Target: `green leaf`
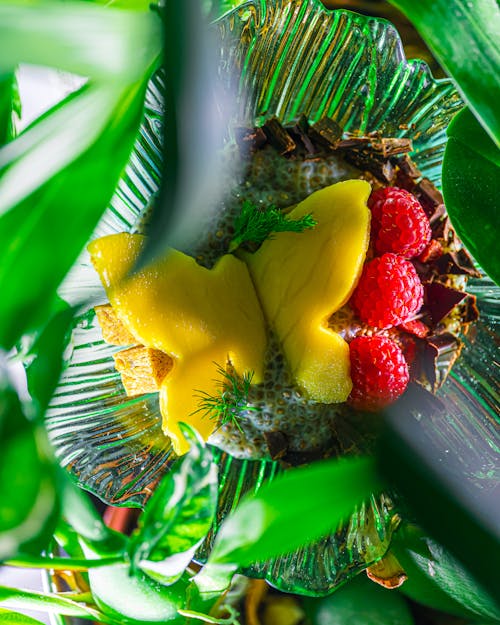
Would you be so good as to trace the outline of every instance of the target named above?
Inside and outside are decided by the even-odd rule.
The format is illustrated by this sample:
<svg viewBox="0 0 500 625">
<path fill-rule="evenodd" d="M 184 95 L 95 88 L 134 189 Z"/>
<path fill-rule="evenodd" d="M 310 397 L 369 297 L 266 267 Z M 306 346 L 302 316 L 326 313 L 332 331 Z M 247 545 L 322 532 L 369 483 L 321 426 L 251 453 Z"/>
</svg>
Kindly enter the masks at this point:
<svg viewBox="0 0 500 625">
<path fill-rule="evenodd" d="M 202 440 L 189 426 L 182 424 L 181 427 L 186 437 L 191 443 L 190 451 L 177 461 L 170 471 L 166 474 L 148 502 L 140 519 L 138 528 L 131 537 L 129 552 L 133 566 L 139 567 L 151 577 L 164 584 L 172 584 L 178 579 L 187 567 L 200 543 L 204 539 L 212 524 L 216 510 L 217 494 L 217 467 L 212 461 L 212 455 Z"/>
<path fill-rule="evenodd" d="M 3 302 L 0 312 L 0 344 L 9 349 L 23 333 L 44 322 L 51 308 L 56 289 L 84 246 L 110 199 L 130 153 L 141 118 L 146 80 L 118 92 L 111 86 L 88 86 L 49 113 L 0 151 L 0 245 L 4 253 L 0 270 L 0 286 Z"/>
<path fill-rule="evenodd" d="M 456 231 L 471 253 L 493 280 L 500 284 L 500 257 L 498 253 L 497 232 L 500 219 L 499 208 L 500 186 L 500 151 L 481 127 L 469 110 L 465 109 L 455 116 L 448 129 L 448 139 L 443 162 L 443 193 L 449 216 Z"/>
<path fill-rule="evenodd" d="M 500 610 L 472 577 L 448 551 L 413 526 L 406 524 L 395 534 L 391 548 L 409 577 L 400 590 L 414 600 L 439 610 L 463 617 L 480 617 L 500 621 Z"/>
<path fill-rule="evenodd" d="M 500 541 L 494 521 L 498 503 L 491 488 L 483 487 L 479 468 L 473 469 L 463 462 L 464 449 L 455 447 L 450 438 L 445 452 L 441 447 L 447 429 L 435 425 L 448 418 L 441 405 L 429 394 L 412 387 L 394 407 L 388 409 L 387 429 L 381 434 L 377 457 L 381 473 L 404 498 L 403 502 L 412 518 L 467 568 L 470 578 L 474 577 L 484 588 L 484 595 L 489 593 L 492 599 L 498 596 L 497 578 L 500 561 Z M 468 434 L 468 445 L 473 446 L 478 459 L 483 456 L 484 467 L 491 460 L 494 464 L 496 457 L 482 424 L 476 423 L 476 415 L 463 416 L 463 428 Z"/>
<path fill-rule="evenodd" d="M 141 79 L 154 57 L 159 54 L 161 47 L 161 23 L 157 15 L 119 10 L 84 2 L 50 2 L 39 0 L 27 3 L 22 0 L 0 3 L 0 72 L 11 71 L 20 63 L 29 63 L 53 67 L 92 78 L 98 78 L 108 83 L 134 82 Z"/>
<path fill-rule="evenodd" d="M 18 609 L 39 610 L 46 612 L 78 617 L 89 620 L 102 620 L 102 615 L 99 611 L 65 597 L 52 593 L 41 593 L 2 586 L 0 586 L 0 603 L 10 608 Z"/>
<path fill-rule="evenodd" d="M 0 560 L 13 556 L 21 550 L 27 553 L 37 553 L 47 545 L 56 522 L 58 503 L 53 466 L 42 452 L 40 442 L 41 438 L 32 423 L 28 422 L 24 415 L 17 395 L 4 379 L 0 379 L 0 439 L 2 443 L 2 452 L 0 456 Z"/>
<path fill-rule="evenodd" d="M 29 360 L 26 369 L 28 388 L 32 399 L 36 404 L 38 418 L 42 417 L 48 406 L 59 380 L 63 367 L 63 355 L 69 341 L 71 327 L 75 309 L 62 300 L 59 300 L 60 311 L 56 312 L 45 327 L 38 335 L 27 356 Z"/>
<path fill-rule="evenodd" d="M 413 625 L 414 621 L 409 608 L 404 599 L 398 593 L 383 588 L 370 581 L 364 576 L 359 576 L 325 599 L 305 599 L 303 604 L 312 625 Z"/>
<path fill-rule="evenodd" d="M 500 30 L 500 6 L 497 0 L 475 0 L 468 2 L 459 0 L 390 0 L 391 4 L 402 10 L 415 26 L 439 62 L 456 83 L 459 90 L 481 123 L 495 143 L 500 147 L 500 108 L 497 104 L 500 100 L 500 48 L 498 44 L 498 34 Z"/>
<path fill-rule="evenodd" d="M 41 622 L 35 619 L 17 612 L 7 611 L 9 610 L 0 609 L 0 621 L 6 625 L 42 625 Z"/>
<path fill-rule="evenodd" d="M 196 579 L 205 589 L 205 581 L 212 575 L 210 567 L 230 564 L 244 566 L 286 553 L 312 542 L 330 531 L 351 514 L 356 506 L 366 500 L 373 494 L 382 490 L 382 485 L 375 471 L 374 460 L 363 457 L 319 462 L 304 468 L 290 470 L 283 476 L 262 487 L 256 494 L 247 495 L 233 513 L 224 522 L 217 537 L 206 569 Z"/>
<path fill-rule="evenodd" d="M 20 110 L 20 104 L 16 78 L 14 73 L 0 74 L 0 147 L 12 139 L 15 134 L 14 117 Z"/>
</svg>

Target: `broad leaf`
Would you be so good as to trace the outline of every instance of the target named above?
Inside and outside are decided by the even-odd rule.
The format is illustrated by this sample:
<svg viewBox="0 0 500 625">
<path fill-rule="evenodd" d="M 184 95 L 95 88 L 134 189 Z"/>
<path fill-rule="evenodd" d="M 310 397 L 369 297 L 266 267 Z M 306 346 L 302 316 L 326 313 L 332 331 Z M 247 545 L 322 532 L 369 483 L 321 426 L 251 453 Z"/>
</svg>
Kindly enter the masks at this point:
<svg viewBox="0 0 500 625">
<path fill-rule="evenodd" d="M 402 592 L 417 601 L 443 611 L 463 617 L 480 617 L 500 621 L 500 610 L 471 576 L 450 553 L 433 540 L 423 535 L 421 531 L 410 525 L 405 525 L 395 535 L 392 548 L 396 556 L 408 575 L 408 579 L 401 588 Z"/>
<path fill-rule="evenodd" d="M 0 288 L 3 304 L 0 310 L 0 344 L 9 349 L 27 331 L 45 321 L 52 304 L 56 289 L 84 246 L 111 197 L 131 150 L 142 114 L 145 82 L 141 82 L 118 93 L 113 87 L 87 87 L 51 112 L 0 151 L 0 246 L 4 253 L 0 270 Z"/>
<path fill-rule="evenodd" d="M 370 581 L 364 576 L 359 576 L 325 599 L 304 599 L 304 606 L 312 625 L 413 625 L 414 621 L 407 603 L 398 593 L 383 588 Z"/>
<path fill-rule="evenodd" d="M 91 78 L 99 78 L 109 83 L 135 82 L 143 76 L 151 61 L 159 52 L 161 45 L 161 21 L 152 13 L 142 13 L 117 10 L 84 2 L 50 2 L 39 0 L 30 3 L 12 1 L 0 3 L 0 72 L 11 71 L 20 63 L 28 63 L 53 67 Z"/>
<path fill-rule="evenodd" d="M 450 443 L 444 451 L 441 446 L 444 439 L 447 416 L 442 407 L 431 395 L 412 388 L 394 407 L 388 409 L 387 427 L 381 436 L 379 452 L 377 456 L 381 472 L 404 497 L 404 505 L 408 506 L 411 515 L 434 539 L 438 541 L 458 559 L 493 598 L 498 596 L 497 574 L 500 563 L 500 538 L 496 521 L 500 503 L 486 477 L 481 475 L 481 466 L 470 467 L 463 457 L 467 450 Z M 462 417 L 466 420 L 461 424 L 468 437 L 467 446 L 474 446 L 476 457 L 481 458 L 486 467 L 490 461 L 494 467 L 496 458 L 495 451 L 487 435 L 488 427 L 482 423 L 477 427 L 475 414 Z M 436 427 L 443 428 L 436 434 Z M 436 426 L 442 419 L 444 424 Z"/>
<path fill-rule="evenodd" d="M 496 144 L 500 147 L 500 109 L 498 105 L 500 98 L 500 48 L 498 44 L 498 34 L 500 30 L 500 6 L 497 0 L 390 0 L 391 4 L 401 9 L 413 23 L 439 62 L 456 83 L 459 90 L 475 114 Z"/>
<path fill-rule="evenodd" d="M 375 464 L 372 459 L 363 457 L 319 462 L 307 467 L 291 470 L 283 476 L 264 486 L 255 494 L 247 495 L 233 513 L 224 522 L 217 537 L 207 566 L 197 578 L 200 588 L 213 590 L 212 578 L 218 575 L 224 580 L 224 571 L 219 565 L 231 565 L 244 566 L 284 554 L 312 542 L 335 528 L 354 510 L 355 506 L 368 499 L 372 493 L 380 492 L 382 487 L 375 470 Z M 230 572 L 230 566 L 226 571 L 227 578 Z"/>
<path fill-rule="evenodd" d="M 59 380 L 63 366 L 63 354 L 68 344 L 71 326 L 75 310 L 63 301 L 59 300 L 60 309 L 37 336 L 27 355 L 28 361 L 26 368 L 28 387 L 31 397 L 37 408 L 37 415 L 40 419 L 45 412 Z"/>
<path fill-rule="evenodd" d="M 97 610 L 89 607 L 83 603 L 79 603 L 68 598 L 52 593 L 40 593 L 26 590 L 0 586 L 0 604 L 12 608 L 17 609 L 40 610 L 44 612 L 54 613 L 77 617 L 89 620 L 102 620 L 102 614 Z"/>
<path fill-rule="evenodd" d="M 58 508 L 58 499 L 56 491 L 54 471 L 48 459 L 43 456 L 35 428 L 24 416 L 20 402 L 14 390 L 9 387 L 5 379 L 0 379 L 0 439 L 2 443 L 2 452 L 0 456 L 0 560 L 16 555 L 21 549 L 27 553 L 37 553 L 47 545 L 56 522 L 56 515 Z"/>
<path fill-rule="evenodd" d="M 217 467 L 212 461 L 211 453 L 200 438 L 189 426 L 183 425 L 182 429 L 191 444 L 191 450 L 177 461 L 171 470 L 167 473 L 147 504 L 140 518 L 139 527 L 131 537 L 130 548 L 130 556 L 134 568 L 139 567 L 151 577 L 165 584 L 172 584 L 181 576 L 194 555 L 196 549 L 209 531 L 215 515 L 217 498 Z"/>
<path fill-rule="evenodd" d="M 448 139 L 443 164 L 443 190 L 445 201 L 450 218 L 457 233 L 473 255 L 490 277 L 500 284 L 500 256 L 498 252 L 498 226 L 500 222 L 499 204 L 500 190 L 500 149 L 496 147 L 469 110 L 465 109 L 455 116 L 448 129 Z"/>
<path fill-rule="evenodd" d="M 41 622 L 35 619 L 17 612 L 7 611 L 9 610 L 0 609 L 0 622 L 6 625 L 42 625 Z"/>
<path fill-rule="evenodd" d="M 168 2 L 163 6 L 165 87 L 164 150 L 162 181 L 159 199 L 153 206 L 148 238 L 142 258 L 143 263 L 160 254 L 169 246 L 185 251 L 197 243 L 217 209 L 227 172 L 227 163 L 223 165 L 220 153 L 235 99 L 219 92 L 221 85 L 218 77 L 217 42 L 211 39 L 214 33 L 203 20 L 199 0 L 183 0 L 183 2 Z"/>
<path fill-rule="evenodd" d="M 20 104 L 16 78 L 14 73 L 9 73 L 2 75 L 0 71 L 0 147 L 13 138 L 15 133 L 14 122 L 14 115 L 18 115 L 20 111 Z"/>
</svg>

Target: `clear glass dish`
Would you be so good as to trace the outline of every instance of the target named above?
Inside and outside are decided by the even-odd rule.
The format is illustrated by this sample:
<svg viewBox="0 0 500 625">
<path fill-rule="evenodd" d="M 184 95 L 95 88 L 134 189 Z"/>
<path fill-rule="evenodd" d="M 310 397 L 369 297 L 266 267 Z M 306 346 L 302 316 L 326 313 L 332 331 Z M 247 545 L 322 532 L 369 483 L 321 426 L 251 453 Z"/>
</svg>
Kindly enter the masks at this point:
<svg viewBox="0 0 500 625">
<path fill-rule="evenodd" d="M 286 125 L 305 113 L 311 123 L 329 115 L 348 132 L 381 130 L 385 136 L 413 138 L 413 157 L 424 174 L 438 185 L 448 122 L 463 104 L 449 80 L 434 80 L 423 61 L 406 61 L 396 29 L 386 21 L 339 10 L 327 11 L 319 0 L 251 0 L 215 23 L 219 44 L 221 81 L 238 89 L 237 124 L 252 127 L 275 115 Z M 103 342 L 92 308 L 77 320 L 67 367 L 47 415 L 47 428 L 59 461 L 73 474 L 79 484 L 111 505 L 140 507 L 175 458 L 168 440 L 163 434 L 156 395 L 127 398 L 111 355 L 118 349 Z M 328 593 L 385 555 L 398 516 L 389 497 L 384 495 L 359 508 L 347 522 L 317 543 L 294 553 L 253 567 L 247 574 L 264 578 L 282 590 L 319 596 Z M 493 339 L 498 339 L 498 290 L 486 280 L 475 280 L 468 289 L 477 293 L 482 317 L 466 339 L 461 359 L 439 394 L 447 408 L 448 420 L 429 424 L 429 433 L 449 442 L 472 422 L 479 424 L 487 448 L 494 446 L 494 381 L 487 363 L 492 359 Z M 161 154 L 161 76 L 151 80 L 141 132 L 126 172 L 94 236 L 131 230 L 159 185 Z M 265 460 L 239 460 L 214 448 L 220 474 L 219 508 L 216 522 L 198 557 L 205 558 L 221 521 L 246 491 L 258 489 L 265 480 L 272 479 L 282 470 L 276 462 Z M 290 197 L 299 199 L 313 191 L 322 163 L 310 163 L 299 172 L 291 189 L 289 179 L 255 190 L 255 179 L 251 190 L 280 205 L 290 204 Z M 84 254 L 66 282 L 63 295 L 70 299 L 89 297 L 105 300 L 98 278 Z M 354 453 L 367 447 L 371 442 L 360 419 L 337 427 L 341 449 Z"/>
</svg>

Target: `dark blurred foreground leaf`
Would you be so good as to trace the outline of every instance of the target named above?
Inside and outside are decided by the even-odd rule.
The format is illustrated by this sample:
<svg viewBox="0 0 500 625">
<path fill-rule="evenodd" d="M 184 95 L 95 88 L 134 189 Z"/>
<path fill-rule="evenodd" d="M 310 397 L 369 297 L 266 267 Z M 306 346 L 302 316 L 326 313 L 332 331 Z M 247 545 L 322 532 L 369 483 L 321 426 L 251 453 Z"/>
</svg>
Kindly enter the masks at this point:
<svg viewBox="0 0 500 625">
<path fill-rule="evenodd" d="M 94 5 L 87 2 L 50 2 L 39 0 L 28 3 L 11 1 L 0 3 L 0 73 L 14 69 L 20 62 L 53 67 L 87 77 L 103 79 L 108 83 L 132 83 L 141 78 L 152 57 L 158 54 L 161 46 L 161 25 L 156 15 L 149 13 L 128 12 Z"/>
<path fill-rule="evenodd" d="M 381 472 L 402 495 L 412 515 L 421 526 L 463 563 L 474 577 L 494 599 L 498 599 L 498 571 L 500 567 L 500 543 L 495 511 L 500 503 L 491 489 L 481 487 L 481 476 L 471 472 L 470 468 L 462 465 L 464 451 L 455 449 L 450 444 L 445 453 L 440 444 L 443 434 L 436 436 L 435 427 L 446 427 L 446 416 L 441 405 L 429 394 L 415 389 L 404 396 L 389 412 L 388 425 L 381 438 L 379 452 L 377 456 Z M 479 437 L 484 435 L 484 429 L 479 429 L 475 440 L 466 441 L 468 445 L 473 445 L 481 458 L 491 457 L 494 463 L 495 453 L 488 441 Z M 463 422 L 462 428 L 470 437 L 475 430 L 468 429 Z"/>
<path fill-rule="evenodd" d="M 53 467 L 41 448 L 42 437 L 37 437 L 37 430 L 24 416 L 20 402 L 14 390 L 9 387 L 5 379 L 0 379 L 0 439 L 2 443 L 2 452 L 0 456 L 0 560 L 15 555 L 21 550 L 27 553 L 38 553 L 47 546 L 56 522 L 58 503 Z"/>
<path fill-rule="evenodd" d="M 328 597 L 321 599 L 314 599 L 306 598 L 303 604 L 312 625 L 413 625 L 414 621 L 408 606 L 404 599 L 397 593 L 391 590 L 387 590 L 370 581 L 364 576 L 359 576 Z"/>
<path fill-rule="evenodd" d="M 0 286 L 3 302 L 0 312 L 0 345 L 9 348 L 28 330 L 45 321 L 51 307 L 56 289 L 84 246 L 111 197 L 131 150 L 142 114 L 145 80 L 119 92 L 109 87 L 85 87 L 67 103 L 63 103 L 3 149 L 0 153 L 0 243 L 3 255 L 0 271 Z"/>
<path fill-rule="evenodd" d="M 212 524 L 216 509 L 217 495 L 217 467 L 212 461 L 211 453 L 196 433 L 189 426 L 181 426 L 191 444 L 190 451 L 177 461 L 170 471 L 166 474 L 145 507 L 140 519 L 138 530 L 131 536 L 129 552 L 131 561 L 135 569 L 140 568 L 151 577 L 164 584 L 172 584 L 179 578 L 191 561 L 198 546 L 208 532 Z"/>
<path fill-rule="evenodd" d="M 449 216 L 458 235 L 482 267 L 496 283 L 500 285 L 500 256 L 498 252 L 498 229 L 500 222 L 500 151 L 476 120 L 470 110 L 465 109 L 456 115 L 448 128 L 448 139 L 443 162 L 443 192 Z"/>
<path fill-rule="evenodd" d="M 233 571 L 239 566 L 244 566 L 286 553 L 312 542 L 335 528 L 359 505 L 373 494 L 382 491 L 382 484 L 377 476 L 374 459 L 362 457 L 318 462 L 304 468 L 290 470 L 283 476 L 264 486 L 255 494 L 247 495 L 233 513 L 224 522 L 217 537 L 207 566 L 196 579 L 202 591 L 215 589 L 211 577 L 220 574 L 219 582 L 228 577 L 233 564 Z"/>
<path fill-rule="evenodd" d="M 495 143 L 500 147 L 500 108 L 497 104 L 500 100 L 500 48 L 498 44 L 498 34 L 500 30 L 500 5 L 497 0 L 418 0 L 388 0 L 394 5 L 403 11 L 415 26 L 441 65 L 455 81 L 459 90 Z"/>
<path fill-rule="evenodd" d="M 224 180 L 227 175 L 227 164 L 222 164 L 221 151 L 235 99 L 222 92 L 218 72 L 218 53 L 215 33 L 203 19 L 199 0 L 184 0 L 165 3 L 162 12 L 164 26 L 165 110 L 163 134 L 164 142 L 162 181 L 159 199 L 153 206 L 148 238 L 141 261 L 145 263 L 161 253 L 169 246 L 186 252 L 196 244 L 213 216 L 224 189 Z"/>
<path fill-rule="evenodd" d="M 19 613 L 0 609 L 0 622 L 6 625 L 41 625 L 41 622 L 35 619 Z"/>
<path fill-rule="evenodd" d="M 500 621 L 500 611 L 484 591 L 464 568 L 441 546 L 427 537 L 415 526 L 404 524 L 395 535 L 391 548 L 408 575 L 408 579 L 400 588 L 401 592 L 418 602 L 438 610 L 466 618 L 482 617 L 496 622 Z"/>
<path fill-rule="evenodd" d="M 26 367 L 26 372 L 29 392 L 37 410 L 37 415 L 40 419 L 45 412 L 62 373 L 64 352 L 69 340 L 69 334 L 75 310 L 63 300 L 59 300 L 60 309 L 54 315 L 36 338 L 28 354 L 29 362 Z"/>
</svg>

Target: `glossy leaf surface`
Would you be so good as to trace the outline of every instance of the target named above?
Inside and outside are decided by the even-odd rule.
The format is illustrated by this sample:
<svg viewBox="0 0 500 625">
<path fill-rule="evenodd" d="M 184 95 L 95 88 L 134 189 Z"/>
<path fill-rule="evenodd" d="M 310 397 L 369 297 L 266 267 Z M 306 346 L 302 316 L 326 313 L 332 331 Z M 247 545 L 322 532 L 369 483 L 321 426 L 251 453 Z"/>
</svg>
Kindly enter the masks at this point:
<svg viewBox="0 0 500 625">
<path fill-rule="evenodd" d="M 443 190 L 445 201 L 450 218 L 459 236 L 482 267 L 496 283 L 500 285 L 500 256 L 498 252 L 498 228 L 500 221 L 500 151 L 474 117 L 470 110 L 465 109 L 454 118 L 448 129 L 448 140 L 443 163 Z"/>
<path fill-rule="evenodd" d="M 198 545 L 208 532 L 212 524 L 216 508 L 217 496 L 217 467 L 212 461 L 212 455 L 198 435 L 188 426 L 183 426 L 183 430 L 191 444 L 191 450 L 177 461 L 163 479 L 146 505 L 140 520 L 138 530 L 131 536 L 130 555 L 134 567 L 139 567 L 151 577 L 165 584 L 171 584 L 178 579 L 190 562 Z"/>
<path fill-rule="evenodd" d="M 322 599 L 305 599 L 304 606 L 312 625 L 413 625 L 414 621 L 408 606 L 402 596 L 391 590 L 384 589 L 369 580 L 364 576 L 359 576 L 329 597 Z"/>
<path fill-rule="evenodd" d="M 497 0 L 475 0 L 468 2 L 460 0 L 391 0 L 389 1 L 403 11 L 415 26 L 442 66 L 455 81 L 459 90 L 475 114 L 496 144 L 500 147 L 500 110 L 498 106 L 500 99 L 500 49 L 498 45 L 498 34 L 500 30 L 500 6 Z"/>
<path fill-rule="evenodd" d="M 141 83 L 118 92 L 110 87 L 84 88 L 68 102 L 63 103 L 3 149 L 0 153 L 0 245 L 3 250 L 3 260 L 0 269 L 0 288 L 3 294 L 3 303 L 0 314 L 0 344 L 8 348 L 14 344 L 24 332 L 44 321 L 51 307 L 56 288 L 84 246 L 111 197 L 135 139 L 142 111 L 145 85 Z"/>
<path fill-rule="evenodd" d="M 15 612 L 0 609 L 0 621 L 6 625 L 41 625 L 41 621 L 35 619 L 26 615 Z"/>
<path fill-rule="evenodd" d="M 158 54 L 161 44 L 161 22 L 155 14 L 115 10 L 85 2 L 46 2 L 39 0 L 32 3 L 10 2 L 0 4 L 0 73 L 11 70 L 20 63 L 28 63 L 53 67 L 91 78 L 98 78 L 110 83 L 133 82 L 141 78 L 152 57 Z"/>
<path fill-rule="evenodd" d="M 14 137 L 13 115 L 19 111 L 19 102 L 16 79 L 13 73 L 2 74 L 0 70 L 0 147 Z"/>
<path fill-rule="evenodd" d="M 75 310 L 60 299 L 59 304 L 60 310 L 56 312 L 36 338 L 28 354 L 29 363 L 26 368 L 28 387 L 32 400 L 36 403 L 38 416 L 43 416 L 59 380 L 63 366 L 63 354 L 70 338 L 71 324 Z"/>
<path fill-rule="evenodd" d="M 17 395 L 5 380 L 0 380 L 0 439 L 2 443 L 2 452 L 0 456 L 0 559 L 5 559 L 21 551 L 37 553 L 47 545 L 56 521 L 55 516 L 58 505 L 53 469 L 48 460 L 42 456 L 34 425 L 25 418 Z"/>
<path fill-rule="evenodd" d="M 380 492 L 382 486 L 376 473 L 373 460 L 366 458 L 348 458 L 341 460 L 319 462 L 304 468 L 294 469 L 260 489 L 256 494 L 245 497 L 234 513 L 230 515 L 222 526 L 208 563 L 232 563 L 243 566 L 289 552 L 316 539 L 332 530 L 353 511 L 356 505 L 360 504 L 374 493 Z"/>
</svg>

